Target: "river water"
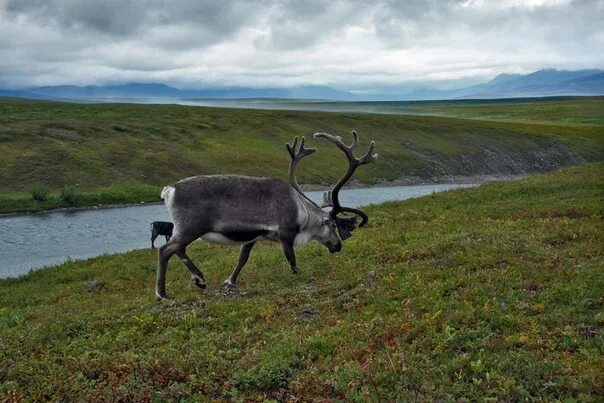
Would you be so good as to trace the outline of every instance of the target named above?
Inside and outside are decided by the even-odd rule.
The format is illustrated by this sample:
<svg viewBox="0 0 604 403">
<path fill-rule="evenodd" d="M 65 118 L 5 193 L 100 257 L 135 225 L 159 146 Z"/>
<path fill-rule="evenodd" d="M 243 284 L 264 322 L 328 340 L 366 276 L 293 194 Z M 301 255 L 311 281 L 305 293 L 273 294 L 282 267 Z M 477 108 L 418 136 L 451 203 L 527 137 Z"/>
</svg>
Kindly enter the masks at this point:
<svg viewBox="0 0 604 403">
<path fill-rule="evenodd" d="M 61 263 L 69 259 L 83 259 L 105 254 L 116 253 L 150 247 L 150 221 L 169 221 L 169 216 L 164 205 L 154 204 L 100 209 L 71 210 L 0 217 L 0 278 L 18 276 L 34 269 Z M 455 188 L 473 186 L 460 184 L 436 184 L 432 185 L 381 187 L 342 190 L 339 195 L 343 205 L 354 207 L 387 201 L 408 199 Z M 314 200 L 318 202 L 322 201 L 322 192 L 306 192 Z M 161 245 L 164 240 L 163 235 L 155 241 L 156 246 Z"/>
</svg>

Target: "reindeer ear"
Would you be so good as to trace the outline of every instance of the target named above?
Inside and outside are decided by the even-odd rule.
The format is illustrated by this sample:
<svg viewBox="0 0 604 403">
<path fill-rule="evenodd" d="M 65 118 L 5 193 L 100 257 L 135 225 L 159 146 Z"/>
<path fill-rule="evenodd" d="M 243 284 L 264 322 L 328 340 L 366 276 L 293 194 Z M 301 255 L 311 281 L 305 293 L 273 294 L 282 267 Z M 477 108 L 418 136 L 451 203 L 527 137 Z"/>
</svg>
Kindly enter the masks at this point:
<svg viewBox="0 0 604 403">
<path fill-rule="evenodd" d="M 352 232 L 357 228 L 357 217 L 336 217 L 336 223 L 339 235 L 342 240 L 346 240 L 352 236 Z"/>
</svg>

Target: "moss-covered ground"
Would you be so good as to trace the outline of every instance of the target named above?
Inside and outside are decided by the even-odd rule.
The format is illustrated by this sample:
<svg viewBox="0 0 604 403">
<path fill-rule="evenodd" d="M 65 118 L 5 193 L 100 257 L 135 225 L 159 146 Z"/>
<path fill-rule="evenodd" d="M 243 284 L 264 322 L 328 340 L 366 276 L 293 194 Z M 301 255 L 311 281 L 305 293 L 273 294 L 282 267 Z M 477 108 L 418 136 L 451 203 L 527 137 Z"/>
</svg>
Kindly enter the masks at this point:
<svg viewBox="0 0 604 403">
<path fill-rule="evenodd" d="M 369 224 L 345 242 L 343 251 L 334 257 L 318 244 L 298 249 L 299 275 L 291 274 L 277 244 L 257 246 L 243 271 L 237 292 L 225 292 L 220 285 L 236 262 L 237 249 L 194 243 L 189 252 L 209 278 L 209 289 L 203 294 L 191 283 L 187 270 L 175 258 L 169 266 L 167 288 L 172 300 L 160 304 L 154 299 L 155 251 L 145 250 L 69 263 L 33 272 L 20 278 L 0 280 L 0 395 L 4 399 L 67 401 L 134 401 L 277 400 L 306 401 L 317 399 L 364 401 L 535 400 L 600 401 L 604 393 L 604 260 L 603 255 L 604 165 L 591 164 L 513 182 L 497 183 L 410 200 L 368 207 Z"/>
</svg>

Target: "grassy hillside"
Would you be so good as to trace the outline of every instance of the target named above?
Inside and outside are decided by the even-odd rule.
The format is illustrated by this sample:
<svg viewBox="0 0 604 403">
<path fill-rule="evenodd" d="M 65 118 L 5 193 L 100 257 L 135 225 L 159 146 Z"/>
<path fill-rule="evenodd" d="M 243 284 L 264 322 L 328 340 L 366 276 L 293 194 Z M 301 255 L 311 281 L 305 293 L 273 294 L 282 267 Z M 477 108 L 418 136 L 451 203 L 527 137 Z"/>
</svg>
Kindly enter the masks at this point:
<svg viewBox="0 0 604 403">
<path fill-rule="evenodd" d="M 54 207 L 157 200 L 160 187 L 185 177 L 199 174 L 230 173 L 286 177 L 288 158 L 283 145 L 294 137 L 324 131 L 345 135 L 355 128 L 366 145 L 371 138 L 376 140 L 380 157 L 377 163 L 358 171 L 357 178 L 366 184 L 408 176 L 429 180 L 443 175 L 510 174 L 546 171 L 556 167 L 603 159 L 603 126 L 591 125 L 579 126 L 490 122 L 447 118 L 339 113 L 218 109 L 172 105 L 100 104 L 80 104 L 0 99 L 0 212 L 41 210 Z M 344 169 L 344 159 L 332 145 L 310 141 L 319 151 L 301 165 L 299 180 L 308 183 L 332 183 Z M 31 198 L 35 192 L 39 201 Z"/>
<path fill-rule="evenodd" d="M 604 165 L 590 164 L 515 182 L 493 184 L 367 208 L 371 222 L 344 244 L 343 252 L 334 257 L 317 244 L 298 250 L 299 275 L 291 275 L 277 245 L 267 243 L 256 248 L 240 278 L 240 291 L 227 293 L 219 286 L 236 261 L 237 249 L 195 243 L 189 253 L 205 272 L 211 286 L 205 294 L 198 293 L 182 264 L 173 259 L 169 268 L 167 288 L 173 299 L 165 304 L 154 300 L 155 254 L 151 249 L 67 264 L 0 281 L 0 384 L 5 397 L 16 396 L 27 400 L 196 400 L 200 397 L 239 400 L 329 398 L 362 401 L 487 399 L 513 401 L 526 399 L 596 401 L 604 394 L 604 269 L 602 245 Z M 90 292 L 85 284 L 92 279 L 98 283 Z"/>
</svg>

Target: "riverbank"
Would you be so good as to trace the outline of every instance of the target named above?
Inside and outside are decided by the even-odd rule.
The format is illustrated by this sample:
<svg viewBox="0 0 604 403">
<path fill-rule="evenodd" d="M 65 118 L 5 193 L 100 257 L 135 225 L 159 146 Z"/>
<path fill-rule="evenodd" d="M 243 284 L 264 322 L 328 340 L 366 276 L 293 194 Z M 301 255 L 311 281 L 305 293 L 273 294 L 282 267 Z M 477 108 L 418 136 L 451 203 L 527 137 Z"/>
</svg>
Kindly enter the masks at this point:
<svg viewBox="0 0 604 403">
<path fill-rule="evenodd" d="M 240 289 L 226 293 L 221 286 L 237 259 L 238 249 L 193 243 L 189 255 L 203 269 L 210 287 L 203 295 L 191 282 L 189 273 L 175 258 L 168 269 L 167 288 L 173 299 L 163 304 L 154 300 L 156 253 L 146 250 L 67 263 L 13 279 L 0 280 L 0 377 L 0 398 L 15 396 L 28 400 L 268 400 L 480 400 L 563 400 L 596 401 L 604 392 L 602 361 L 602 291 L 604 283 L 602 244 L 604 164 L 589 164 L 518 181 L 496 183 L 367 208 L 370 223 L 345 242 L 343 251 L 334 257 L 317 244 L 297 250 L 300 273 L 291 275 L 279 248 L 271 244 L 257 245 L 240 277 Z"/>
<path fill-rule="evenodd" d="M 24 194 L 0 195 L 0 216 L 4 216 L 16 214 L 27 214 L 40 212 L 61 211 L 75 211 L 85 209 L 112 208 L 149 203 L 161 203 L 160 195 L 161 187 L 142 185 L 133 185 L 132 187 L 124 186 L 119 186 L 91 191 L 70 190 L 67 196 L 62 192 L 55 191 L 45 195 L 44 200 L 36 200 L 32 195 Z"/>
<path fill-rule="evenodd" d="M 437 176 L 429 178 L 425 178 L 414 176 L 405 176 L 395 180 L 387 181 L 378 180 L 375 184 L 368 185 L 360 183 L 356 179 L 351 179 L 344 189 L 367 189 L 383 187 L 408 186 L 443 184 L 465 184 L 478 185 L 491 182 L 518 180 L 525 178 L 529 174 L 517 175 L 507 175 L 486 174 L 482 175 L 451 175 Z M 304 191 L 323 191 L 332 189 L 329 185 L 324 185 L 302 184 L 301 187 Z"/>
<path fill-rule="evenodd" d="M 51 213 L 64 212 L 72 212 L 96 210 L 120 208 L 150 205 L 164 205 L 163 199 L 159 201 L 147 202 L 120 203 L 110 204 L 101 204 L 88 206 L 74 207 L 60 207 L 28 211 L 20 211 L 4 213 L 0 213 L 0 218 L 7 217 L 13 217 L 25 215 L 39 215 Z"/>
</svg>

